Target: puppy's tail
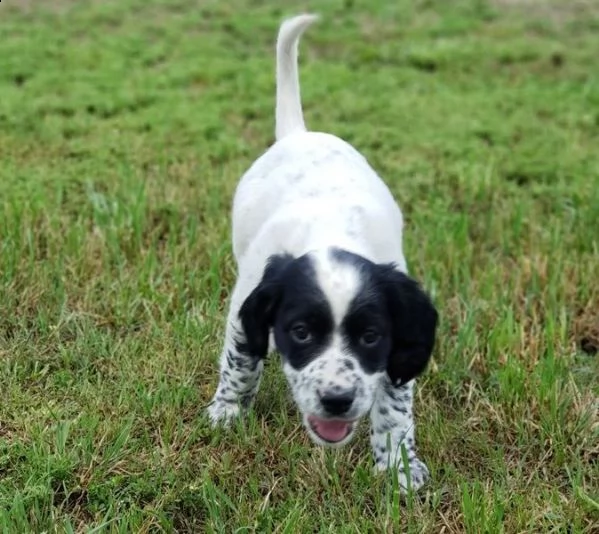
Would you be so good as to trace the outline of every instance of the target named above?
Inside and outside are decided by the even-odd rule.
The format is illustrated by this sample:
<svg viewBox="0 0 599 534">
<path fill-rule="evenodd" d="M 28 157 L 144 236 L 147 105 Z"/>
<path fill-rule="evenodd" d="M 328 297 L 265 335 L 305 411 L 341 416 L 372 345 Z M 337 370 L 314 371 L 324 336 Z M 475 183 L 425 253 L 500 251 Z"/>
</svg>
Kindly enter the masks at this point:
<svg viewBox="0 0 599 534">
<path fill-rule="evenodd" d="M 300 37 L 306 28 L 319 18 L 310 14 L 303 14 L 284 21 L 279 30 L 276 49 L 277 66 L 276 71 L 276 122 L 275 133 L 277 141 L 295 131 L 306 131 L 301 103 L 298 70 L 298 44 Z"/>
</svg>

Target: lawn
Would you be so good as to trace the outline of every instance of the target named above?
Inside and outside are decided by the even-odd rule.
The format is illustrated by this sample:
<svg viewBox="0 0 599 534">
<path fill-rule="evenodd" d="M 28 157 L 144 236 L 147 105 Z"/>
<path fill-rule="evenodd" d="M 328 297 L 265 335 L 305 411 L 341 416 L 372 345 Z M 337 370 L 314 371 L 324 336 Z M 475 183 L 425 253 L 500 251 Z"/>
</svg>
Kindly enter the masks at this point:
<svg viewBox="0 0 599 534">
<path fill-rule="evenodd" d="M 0 496 L 1 532 L 236 532 L 599 533 L 599 4 L 596 0 L 312 1 L 200 0 L 3 0 L 0 6 Z M 434 360 L 416 388 L 417 442 L 433 478 L 421 492 L 400 501 L 396 479 L 373 475 L 366 427 L 352 444 L 336 452 L 315 447 L 304 432 L 275 357 L 270 360 L 257 402 L 248 417 L 227 430 L 211 430 L 204 412 L 216 385 L 227 298 L 236 273 L 230 246 L 230 203 L 239 176 L 273 140 L 274 41 L 280 19 L 306 9 L 320 13 L 323 19 L 306 33 L 301 46 L 301 78 L 307 125 L 342 136 L 364 153 L 392 189 L 406 217 L 405 248 L 410 270 L 432 294 L 441 318 Z"/>
</svg>

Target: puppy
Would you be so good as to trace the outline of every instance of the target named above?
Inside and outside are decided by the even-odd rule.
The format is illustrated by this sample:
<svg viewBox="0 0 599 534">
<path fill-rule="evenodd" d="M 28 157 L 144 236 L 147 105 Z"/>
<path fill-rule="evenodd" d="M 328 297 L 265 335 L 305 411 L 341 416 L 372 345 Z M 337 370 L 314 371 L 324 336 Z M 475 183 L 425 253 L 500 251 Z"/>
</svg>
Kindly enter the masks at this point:
<svg viewBox="0 0 599 534">
<path fill-rule="evenodd" d="M 351 441 L 360 418 L 370 415 L 370 439 L 377 469 L 397 468 L 401 487 L 418 489 L 428 477 L 427 466 L 416 457 L 412 408 L 414 378 L 424 371 L 433 350 L 438 312 L 417 283 L 408 276 L 402 248 L 402 214 L 389 190 L 363 156 L 347 143 L 333 135 L 307 131 L 304 124 L 297 69 L 297 48 L 300 35 L 317 17 L 303 14 L 282 23 L 277 39 L 276 143 L 258 158 L 242 178 L 235 193 L 232 217 L 234 254 L 239 274 L 231 297 L 220 367 L 220 380 L 208 412 L 213 424 L 227 422 L 249 407 L 256 394 L 267 354 L 275 348 L 281 354 L 283 370 L 307 431 L 314 443 L 338 447 Z"/>
</svg>

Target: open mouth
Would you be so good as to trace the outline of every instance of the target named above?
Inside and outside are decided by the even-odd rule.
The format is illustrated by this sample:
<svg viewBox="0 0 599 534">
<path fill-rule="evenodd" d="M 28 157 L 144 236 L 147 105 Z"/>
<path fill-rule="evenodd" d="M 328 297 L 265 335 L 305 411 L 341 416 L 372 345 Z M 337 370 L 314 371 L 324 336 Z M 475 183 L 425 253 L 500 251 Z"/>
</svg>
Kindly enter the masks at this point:
<svg viewBox="0 0 599 534">
<path fill-rule="evenodd" d="M 324 419 L 311 415 L 306 417 L 311 429 L 319 438 L 328 443 L 336 443 L 340 442 L 349 436 L 353 430 L 354 426 L 354 421 L 334 419 Z"/>
</svg>

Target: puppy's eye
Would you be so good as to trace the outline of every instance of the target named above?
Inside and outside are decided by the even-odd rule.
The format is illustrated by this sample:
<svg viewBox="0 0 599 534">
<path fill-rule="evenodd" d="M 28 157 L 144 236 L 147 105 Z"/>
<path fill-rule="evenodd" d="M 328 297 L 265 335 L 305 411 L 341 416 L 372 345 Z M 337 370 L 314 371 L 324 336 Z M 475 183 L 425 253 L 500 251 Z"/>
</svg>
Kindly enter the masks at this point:
<svg viewBox="0 0 599 534">
<path fill-rule="evenodd" d="M 299 344 L 304 344 L 309 343 L 312 339 L 312 335 L 304 323 L 297 323 L 291 328 L 290 333 L 291 337 L 293 341 Z"/>
<path fill-rule="evenodd" d="M 377 345 L 381 338 L 381 335 L 377 331 L 373 330 L 366 330 L 362 335 L 359 340 L 361 345 L 367 348 L 371 348 Z"/>
</svg>

